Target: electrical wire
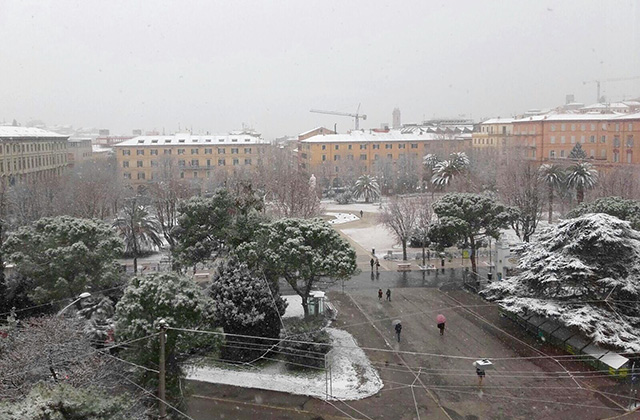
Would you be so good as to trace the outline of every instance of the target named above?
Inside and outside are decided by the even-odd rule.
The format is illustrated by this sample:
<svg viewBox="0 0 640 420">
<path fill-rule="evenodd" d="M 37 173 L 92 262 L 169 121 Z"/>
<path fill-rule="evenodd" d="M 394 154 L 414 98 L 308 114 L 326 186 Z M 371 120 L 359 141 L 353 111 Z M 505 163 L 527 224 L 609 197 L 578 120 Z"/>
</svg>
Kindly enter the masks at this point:
<svg viewBox="0 0 640 420">
<path fill-rule="evenodd" d="M 163 403 L 167 406 L 183 416 L 190 420 L 196 420 L 191 417 L 177 408 L 157 396 L 143 387 L 126 377 L 122 375 L 118 375 L 148 395 Z"/>
</svg>

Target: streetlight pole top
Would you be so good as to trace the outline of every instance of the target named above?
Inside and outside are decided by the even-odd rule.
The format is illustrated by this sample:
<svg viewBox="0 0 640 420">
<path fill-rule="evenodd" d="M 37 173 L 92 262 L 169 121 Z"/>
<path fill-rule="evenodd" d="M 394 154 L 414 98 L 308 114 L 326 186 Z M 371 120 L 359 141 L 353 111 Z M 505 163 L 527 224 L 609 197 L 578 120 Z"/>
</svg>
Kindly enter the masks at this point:
<svg viewBox="0 0 640 420">
<path fill-rule="evenodd" d="M 164 319 L 160 319 L 158 322 L 158 328 L 162 330 L 166 330 L 169 326 L 166 320 Z"/>
<path fill-rule="evenodd" d="M 80 299 L 85 299 L 91 297 L 91 293 L 87 292 L 84 292 L 82 293 L 78 296 Z"/>
<path fill-rule="evenodd" d="M 63 314 L 68 308 L 72 306 L 79 301 L 87 298 L 91 297 L 91 293 L 87 292 L 83 292 L 74 300 L 68 305 L 66 306 L 57 313 L 57 317 Z"/>
</svg>

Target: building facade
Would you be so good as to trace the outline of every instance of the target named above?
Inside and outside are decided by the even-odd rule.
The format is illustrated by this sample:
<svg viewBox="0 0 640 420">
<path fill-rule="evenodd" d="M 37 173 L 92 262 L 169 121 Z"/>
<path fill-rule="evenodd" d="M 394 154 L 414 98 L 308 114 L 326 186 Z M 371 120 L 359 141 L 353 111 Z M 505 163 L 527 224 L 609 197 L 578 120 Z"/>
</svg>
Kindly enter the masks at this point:
<svg viewBox="0 0 640 420">
<path fill-rule="evenodd" d="M 474 149 L 498 151 L 504 151 L 513 144 L 513 118 L 494 118 L 485 121 L 477 125 L 472 136 L 472 145 Z"/>
<path fill-rule="evenodd" d="M 587 156 L 587 160 L 601 166 L 618 166 L 630 164 L 640 164 L 640 114 L 554 114 L 534 116 L 513 121 L 513 134 L 516 144 L 523 149 L 524 157 L 538 162 L 561 161 L 568 158 L 575 145 L 579 143 Z"/>
<path fill-rule="evenodd" d="M 140 185 L 167 176 L 174 176 L 181 179 L 194 180 L 204 180 L 213 178 L 222 171 L 228 174 L 241 169 L 250 170 L 260 163 L 265 149 L 271 145 L 259 136 L 244 133 L 223 135 L 194 135 L 186 133 L 171 135 L 157 135 L 136 137 L 113 146 L 117 159 L 117 164 L 122 177 L 133 185 Z M 167 169 L 172 172 L 167 175 Z"/>
<path fill-rule="evenodd" d="M 62 135 L 36 128 L 8 126 L 0 126 L 0 176 L 4 177 L 11 182 L 41 179 L 62 174 L 68 163 L 68 136 Z"/>
<path fill-rule="evenodd" d="M 299 160 L 301 167 L 321 180 L 321 185 L 330 184 L 336 186 L 340 185 L 342 179 L 355 177 L 365 174 L 375 174 L 378 168 L 382 166 L 409 166 L 420 174 L 422 170 L 422 159 L 426 154 L 433 153 L 444 156 L 454 152 L 467 150 L 471 144 L 471 134 L 448 137 L 433 133 L 427 133 L 419 130 L 415 134 L 410 132 L 406 133 L 396 130 L 385 132 L 358 130 L 346 134 L 318 135 L 301 141 L 299 149 Z"/>
<path fill-rule="evenodd" d="M 91 160 L 93 156 L 92 149 L 92 140 L 89 138 L 68 138 L 68 162 L 69 166 L 73 166 L 80 163 Z"/>
</svg>

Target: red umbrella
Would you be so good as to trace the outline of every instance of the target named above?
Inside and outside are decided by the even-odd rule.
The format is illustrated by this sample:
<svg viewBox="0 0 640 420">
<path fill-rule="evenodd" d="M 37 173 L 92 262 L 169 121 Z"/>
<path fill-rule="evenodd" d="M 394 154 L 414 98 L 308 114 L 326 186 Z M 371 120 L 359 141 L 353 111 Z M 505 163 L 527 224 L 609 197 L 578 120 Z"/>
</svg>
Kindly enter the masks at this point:
<svg viewBox="0 0 640 420">
<path fill-rule="evenodd" d="M 437 317 L 437 322 L 438 324 L 443 323 L 447 322 L 446 321 L 446 319 L 444 315 L 440 314 L 438 314 Z"/>
</svg>

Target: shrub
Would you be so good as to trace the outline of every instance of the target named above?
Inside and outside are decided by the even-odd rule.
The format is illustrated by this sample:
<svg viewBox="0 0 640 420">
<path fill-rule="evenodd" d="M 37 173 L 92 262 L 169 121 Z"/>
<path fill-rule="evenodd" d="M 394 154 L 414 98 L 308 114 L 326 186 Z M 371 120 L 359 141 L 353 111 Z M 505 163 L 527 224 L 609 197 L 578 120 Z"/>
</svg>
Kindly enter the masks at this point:
<svg viewBox="0 0 640 420">
<path fill-rule="evenodd" d="M 325 366 L 324 356 L 331 350 L 331 339 L 320 321 L 306 321 L 300 320 L 291 323 L 287 328 L 288 335 L 284 337 L 284 330 L 281 334 L 281 338 L 288 338 L 294 341 L 282 341 L 279 348 L 283 355 L 286 362 L 290 363 L 291 368 L 319 367 L 321 368 Z"/>
<path fill-rule="evenodd" d="M 344 192 L 336 195 L 336 202 L 339 204 L 349 204 L 354 202 L 354 198 L 352 192 L 348 191 Z"/>
</svg>

